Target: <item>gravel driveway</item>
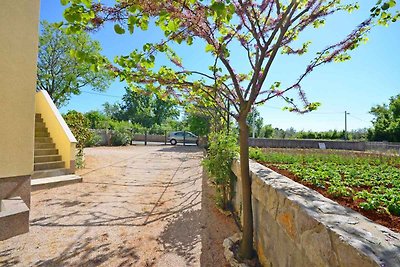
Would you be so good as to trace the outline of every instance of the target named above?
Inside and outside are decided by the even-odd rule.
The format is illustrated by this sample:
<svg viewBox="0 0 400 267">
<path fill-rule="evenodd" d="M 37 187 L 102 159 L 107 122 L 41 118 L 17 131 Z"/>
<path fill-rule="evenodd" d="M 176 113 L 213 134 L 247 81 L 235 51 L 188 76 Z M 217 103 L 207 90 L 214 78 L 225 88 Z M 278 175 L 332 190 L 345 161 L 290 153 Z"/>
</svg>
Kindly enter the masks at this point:
<svg viewBox="0 0 400 267">
<path fill-rule="evenodd" d="M 195 146 L 130 146 L 128 147 L 102 147 L 85 149 L 87 167 L 78 172 L 84 178 L 82 183 L 32 193 L 30 228 L 29 233 L 0 242 L 0 266 L 180 266 L 226 266 L 222 253 L 222 240 L 237 231 L 231 219 L 219 213 L 213 203 L 212 191 L 202 173 L 201 160 L 203 152 Z"/>
</svg>

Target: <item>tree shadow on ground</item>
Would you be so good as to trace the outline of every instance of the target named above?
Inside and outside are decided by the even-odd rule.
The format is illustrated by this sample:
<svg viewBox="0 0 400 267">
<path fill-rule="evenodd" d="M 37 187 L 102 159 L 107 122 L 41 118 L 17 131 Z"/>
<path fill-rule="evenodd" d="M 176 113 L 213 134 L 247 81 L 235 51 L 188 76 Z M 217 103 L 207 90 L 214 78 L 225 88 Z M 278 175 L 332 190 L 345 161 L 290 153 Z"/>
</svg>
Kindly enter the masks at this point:
<svg viewBox="0 0 400 267">
<path fill-rule="evenodd" d="M 224 239 L 240 231 L 233 218 L 233 217 L 222 213 L 217 207 L 215 197 L 216 194 L 215 189 L 210 182 L 208 176 L 203 169 L 202 180 L 202 195 L 201 214 L 202 230 L 201 234 L 202 246 L 200 261 L 200 266 L 230 266 L 225 259 L 224 254 L 223 243 Z"/>
<path fill-rule="evenodd" d="M 5 249 L 7 250 L 0 251 L 0 266 L 5 267 L 11 267 L 16 265 L 20 262 L 18 258 L 10 255 L 13 253 L 14 249 Z"/>
<path fill-rule="evenodd" d="M 68 196 L 55 198 L 49 200 L 45 200 L 47 206 L 52 207 L 56 212 L 40 217 L 32 219 L 30 223 L 31 226 L 60 227 L 93 226 L 142 226 L 156 222 L 173 216 L 191 209 L 200 203 L 199 198 L 201 191 L 195 190 L 185 190 L 181 193 L 177 192 L 177 196 L 163 201 L 178 201 L 175 205 L 158 211 L 153 208 L 150 212 L 139 210 L 129 207 L 129 201 L 124 197 L 118 194 L 113 194 L 114 200 L 103 200 L 102 194 L 93 192 L 88 195 L 86 200 L 80 199 L 71 200 Z M 196 174 L 187 179 L 170 183 L 168 187 L 173 188 L 179 185 L 181 190 L 189 188 L 195 184 L 202 176 Z M 111 209 L 104 209 L 100 210 L 96 207 L 112 204 Z M 127 211 L 122 214 L 113 212 L 112 208 L 121 209 Z M 157 207 L 162 203 L 146 203 Z M 150 188 L 159 184 L 149 184 Z M 81 208 L 76 210 L 77 206 Z"/>
<path fill-rule="evenodd" d="M 125 241 L 115 249 L 112 249 L 111 243 L 107 241 L 102 242 L 95 245 L 93 245 L 94 238 L 91 237 L 81 238 L 86 234 L 88 230 L 86 230 L 60 254 L 52 258 L 44 260 L 40 260 L 34 263 L 33 266 L 43 267 L 74 266 L 83 266 L 88 267 L 93 266 L 97 266 L 111 259 L 121 263 L 117 266 L 132 266 L 139 261 L 140 258 L 136 252 L 134 247 L 127 247 Z M 103 236 L 106 240 L 108 234 L 104 233 Z"/>
<path fill-rule="evenodd" d="M 192 266 L 193 262 L 200 251 L 196 251 L 196 247 L 200 241 L 201 243 L 200 266 L 229 266 L 225 259 L 222 244 L 224 239 L 239 231 L 232 218 L 225 215 L 216 208 L 214 188 L 209 185 L 207 176 L 203 173 L 202 177 L 202 192 L 201 209 L 193 210 L 188 210 L 180 214 L 180 216 L 172 218 L 160 236 L 158 240 L 168 252 L 173 252 L 185 259 L 186 265 Z"/>
<path fill-rule="evenodd" d="M 193 264 L 199 251 L 196 251 L 196 247 L 201 241 L 201 210 L 192 210 L 181 213 L 178 218 L 170 221 L 163 231 L 158 239 L 159 243 L 163 245 L 165 250 L 169 252 L 174 252 L 183 258 L 189 266 Z"/>
<path fill-rule="evenodd" d="M 180 145 L 176 145 L 178 146 L 169 146 L 158 149 L 159 152 L 165 152 L 184 153 L 197 153 L 201 151 L 203 149 L 195 145 L 184 145 L 186 146 Z"/>
</svg>

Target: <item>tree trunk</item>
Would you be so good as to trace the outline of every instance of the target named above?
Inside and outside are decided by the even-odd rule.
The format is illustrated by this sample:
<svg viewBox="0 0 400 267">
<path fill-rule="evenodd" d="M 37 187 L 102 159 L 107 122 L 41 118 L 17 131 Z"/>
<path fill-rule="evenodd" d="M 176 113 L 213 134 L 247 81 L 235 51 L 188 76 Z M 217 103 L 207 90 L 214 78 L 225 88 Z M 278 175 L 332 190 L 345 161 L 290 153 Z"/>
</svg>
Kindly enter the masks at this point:
<svg viewBox="0 0 400 267">
<path fill-rule="evenodd" d="M 240 153 L 240 169 L 242 184 L 242 188 L 243 226 L 243 237 L 240 246 L 239 253 L 242 258 L 248 259 L 253 257 L 253 229 L 252 204 L 251 181 L 249 169 L 249 154 L 248 135 L 249 129 L 246 120 L 246 115 L 238 119 L 240 134 L 239 133 Z"/>
</svg>

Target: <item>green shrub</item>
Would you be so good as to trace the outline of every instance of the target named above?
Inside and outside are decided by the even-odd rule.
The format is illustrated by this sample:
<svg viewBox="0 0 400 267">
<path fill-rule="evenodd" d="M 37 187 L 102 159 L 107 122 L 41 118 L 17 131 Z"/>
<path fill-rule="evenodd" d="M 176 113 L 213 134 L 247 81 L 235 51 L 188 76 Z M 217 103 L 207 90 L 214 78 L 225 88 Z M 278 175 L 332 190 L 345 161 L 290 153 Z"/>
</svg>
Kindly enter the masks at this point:
<svg viewBox="0 0 400 267">
<path fill-rule="evenodd" d="M 267 155 L 263 152 L 261 148 L 256 148 L 250 147 L 249 150 L 249 157 L 254 160 L 257 161 L 261 162 L 265 162 L 267 159 Z"/>
<path fill-rule="evenodd" d="M 76 164 L 79 169 L 84 166 L 83 159 L 83 149 L 88 141 L 93 138 L 94 134 L 89 130 L 90 122 L 82 113 L 72 110 L 63 116 L 65 120 L 71 131 L 77 140 L 76 149 L 77 147 Z"/>
<path fill-rule="evenodd" d="M 111 140 L 111 145 L 114 146 L 124 146 L 129 144 L 131 140 L 130 130 L 129 133 L 122 129 L 119 130 L 114 130 L 112 131 Z"/>
<path fill-rule="evenodd" d="M 95 132 L 91 131 L 91 135 L 90 136 L 86 141 L 84 145 L 84 147 L 90 147 L 97 146 L 99 145 L 101 141 L 101 137 Z"/>
<path fill-rule="evenodd" d="M 224 130 L 219 132 L 211 133 L 209 137 L 209 147 L 207 156 L 203 161 L 203 165 L 211 178 L 216 185 L 219 195 L 216 199 L 220 199 L 218 204 L 224 209 L 228 208 L 232 197 L 231 188 L 234 177 L 233 173 L 231 169 L 233 160 L 236 157 L 239 150 L 237 143 L 237 136 L 232 134 L 227 134 Z"/>
<path fill-rule="evenodd" d="M 124 146 L 129 144 L 131 140 L 132 134 L 131 129 L 132 131 L 132 124 L 126 121 L 111 121 L 110 124 L 110 128 L 112 133 L 111 136 L 111 145 L 116 146 Z"/>
</svg>

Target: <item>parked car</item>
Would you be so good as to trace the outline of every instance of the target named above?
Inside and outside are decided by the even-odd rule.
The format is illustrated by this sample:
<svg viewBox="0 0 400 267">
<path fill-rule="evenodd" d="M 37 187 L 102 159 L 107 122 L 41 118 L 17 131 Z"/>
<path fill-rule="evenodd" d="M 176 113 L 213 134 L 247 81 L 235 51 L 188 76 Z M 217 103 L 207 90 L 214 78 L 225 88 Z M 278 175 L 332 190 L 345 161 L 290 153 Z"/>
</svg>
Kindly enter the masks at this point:
<svg viewBox="0 0 400 267">
<path fill-rule="evenodd" d="M 178 131 L 174 132 L 171 132 L 169 135 L 167 140 L 172 144 L 170 145 L 176 145 L 178 142 L 183 143 L 195 143 L 197 146 L 199 143 L 199 137 L 194 134 L 190 132 L 186 131 Z"/>
</svg>

